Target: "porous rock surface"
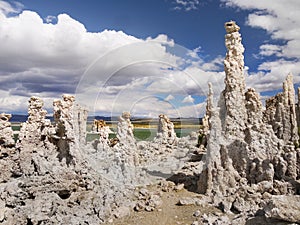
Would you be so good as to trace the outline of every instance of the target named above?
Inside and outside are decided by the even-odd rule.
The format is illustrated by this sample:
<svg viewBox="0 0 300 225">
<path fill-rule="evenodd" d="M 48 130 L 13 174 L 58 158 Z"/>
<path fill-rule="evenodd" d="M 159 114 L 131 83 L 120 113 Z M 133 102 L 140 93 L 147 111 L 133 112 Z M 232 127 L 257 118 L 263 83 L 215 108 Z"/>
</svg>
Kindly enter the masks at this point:
<svg viewBox="0 0 300 225">
<path fill-rule="evenodd" d="M 177 139 L 176 133 L 175 133 L 174 129 L 174 125 L 170 120 L 167 115 L 161 114 L 159 116 L 158 130 L 157 133 L 156 141 L 160 141 L 158 140 L 160 139 L 162 143 L 169 144 L 171 145 L 176 143 Z"/>
<path fill-rule="evenodd" d="M 121 116 L 119 117 L 119 121 L 117 125 L 117 137 L 120 143 L 124 145 L 129 145 L 134 146 L 136 143 L 133 132 L 134 128 L 130 120 L 131 115 L 130 114 L 129 112 L 123 112 Z"/>
<path fill-rule="evenodd" d="M 99 140 L 94 144 L 97 144 L 97 148 L 98 148 L 106 149 L 110 145 L 109 134 L 113 133 L 107 125 L 105 121 L 103 120 L 94 120 L 93 126 L 92 128 L 92 132 L 94 133 L 98 133 L 99 135 Z"/>
<path fill-rule="evenodd" d="M 99 145 L 99 140 L 104 137 L 99 131 L 99 139 L 94 142 L 85 144 L 86 124 L 87 114 L 85 109 L 76 104 L 74 96 L 68 95 L 63 95 L 62 99 L 54 100 L 54 123 L 44 117 L 47 113 L 43 108 L 43 100 L 37 97 L 32 97 L 29 101 L 28 119 L 22 126 L 19 139 L 16 147 L 6 147 L 1 150 L 0 166 L 2 172 L 0 178 L 1 199 L 0 204 L 1 209 L 0 222 L 4 224 L 97 224 L 128 214 L 137 205 L 141 206 L 145 205 L 144 210 L 152 211 L 160 205 L 160 196 L 151 194 L 141 197 L 140 202 L 134 202 L 134 190 L 137 185 L 146 185 L 156 180 L 172 176 L 190 157 L 196 149 L 197 137 L 196 133 L 181 139 L 171 148 L 170 144 L 161 142 L 149 141 L 137 143 L 132 135 L 133 127 L 127 113 L 122 115 L 118 127 L 118 133 L 120 140 L 116 145 Z"/>
<path fill-rule="evenodd" d="M 11 125 L 12 124 L 8 121 L 10 120 L 12 116 L 11 114 L 1 113 L 0 116 L 0 146 L 9 147 L 11 147 L 15 145 L 14 137 L 13 132 Z"/>
<path fill-rule="evenodd" d="M 227 49 L 226 56 L 224 62 L 224 67 L 226 75 L 225 80 L 225 89 L 222 94 L 220 101 L 220 110 L 224 110 L 220 112 L 223 129 L 226 134 L 234 135 L 243 137 L 243 129 L 245 129 L 246 115 L 245 98 L 244 94 L 245 90 L 245 79 L 243 75 L 244 73 L 244 55 L 243 57 L 244 48 L 241 42 L 242 38 L 239 32 L 240 27 L 234 23 L 236 22 L 229 22 L 225 24 L 225 28 L 227 33 L 225 36 L 225 45 Z M 239 93 L 243 93 L 242 95 Z"/>
<path fill-rule="evenodd" d="M 264 211 L 267 218 L 275 219 L 295 223 L 300 223 L 300 196 L 287 196 L 280 195 L 276 196 L 272 196 L 270 201 L 268 203 L 264 208 Z"/>
<path fill-rule="evenodd" d="M 86 149 L 90 165 L 97 170 L 100 174 L 113 182 L 130 186 L 151 184 L 153 180 L 164 178 L 168 178 L 174 175 L 190 158 L 197 149 L 196 145 L 198 137 L 195 132 L 185 137 L 179 139 L 171 135 L 172 141 L 171 143 L 169 142 L 170 138 L 161 134 L 161 123 L 158 124 L 158 132 L 156 138 L 152 141 L 136 141 L 133 135 L 133 126 L 130 120 L 130 114 L 126 112 L 120 116 L 117 126 L 117 134 L 118 142 L 114 145 L 109 145 L 104 148 L 97 140 L 92 143 L 89 143 Z M 173 126 L 168 126 L 172 128 L 170 132 L 175 134 Z M 171 123 L 167 116 L 163 116 L 167 119 L 169 125 Z M 165 132 L 169 133 L 169 129 Z"/>
<path fill-rule="evenodd" d="M 54 115 L 55 121 L 54 126 L 45 118 L 46 112 L 43 108 L 43 101 L 37 97 L 32 97 L 29 101 L 28 119 L 21 127 L 19 140 L 16 148 L 6 148 L 6 155 L 1 148 L 0 168 L 3 172 L 0 176 L 0 224 L 99 224 L 108 219 L 119 206 L 128 204 L 129 189 L 122 186 L 117 186 L 98 174 L 96 170 L 90 166 L 80 147 L 84 145 L 85 125 L 80 124 L 86 120 L 86 111 L 75 104 L 74 96 L 64 95 L 62 100 L 55 101 Z"/>
<path fill-rule="evenodd" d="M 266 100 L 266 109 L 264 113 L 264 121 L 271 125 L 277 137 L 284 140 L 285 144 L 291 143 L 298 144 L 299 139 L 298 130 L 296 110 L 295 99 L 295 93 L 293 81 L 293 76 L 290 72 L 286 78 L 286 79 L 283 83 L 283 92 L 277 94 L 277 95 Z"/>
<path fill-rule="evenodd" d="M 284 92 L 267 102 L 265 112 L 263 109 L 259 94 L 252 88 L 245 90 L 245 86 L 243 53 L 244 49 L 241 43 L 241 36 L 239 32 L 239 28 L 233 20 L 224 24 L 226 30 L 225 43 L 227 50 L 224 66 L 226 75 L 225 82 L 225 90 L 222 92 L 217 106 L 209 107 L 209 129 L 207 141 L 206 163 L 199 177 L 198 184 L 198 192 L 211 196 L 212 202 L 225 212 L 233 212 L 247 218 L 255 215 L 263 206 L 268 205 L 265 209 L 268 217 L 285 221 L 296 222 L 287 218 L 287 213 L 275 214 L 270 208 L 278 206 L 278 210 L 287 210 L 292 218 L 297 218 L 297 212 L 286 205 L 279 203 L 277 197 L 277 204 L 271 204 L 274 195 L 290 195 L 292 199 L 299 191 L 298 179 L 300 175 L 299 170 L 299 150 L 297 146 L 299 137 L 296 130 L 297 124 L 295 108 L 295 97 L 291 73 L 287 77 L 283 85 Z M 207 224 L 220 224 L 211 222 L 206 218 Z"/>
</svg>

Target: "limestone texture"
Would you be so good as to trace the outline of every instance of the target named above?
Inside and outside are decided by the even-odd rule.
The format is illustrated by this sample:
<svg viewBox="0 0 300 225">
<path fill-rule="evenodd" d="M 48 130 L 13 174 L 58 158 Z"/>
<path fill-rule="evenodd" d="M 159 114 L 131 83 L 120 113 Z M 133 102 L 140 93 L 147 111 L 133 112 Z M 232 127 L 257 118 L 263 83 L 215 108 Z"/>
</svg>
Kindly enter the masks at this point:
<svg viewBox="0 0 300 225">
<path fill-rule="evenodd" d="M 1 149 L 0 166 L 1 171 L 0 178 L 0 224 L 18 224 L 100 224 L 109 219 L 118 208 L 129 207 L 130 188 L 112 183 L 99 174 L 87 161 L 87 155 L 83 150 L 85 140 L 81 142 L 85 134 L 86 111 L 75 103 L 74 96 L 64 95 L 62 100 L 56 100 L 54 106 L 54 124 L 45 118 L 46 112 L 43 108 L 43 100 L 37 97 L 31 97 L 29 101 L 28 114 L 28 120 L 22 125 L 16 147 L 7 147 Z"/>
<path fill-rule="evenodd" d="M 291 143 L 292 144 L 299 144 L 299 137 L 298 132 L 297 117 L 295 99 L 295 92 L 293 82 L 293 76 L 290 72 L 286 78 L 286 79 L 283 83 L 283 92 L 277 94 L 277 95 L 266 100 L 266 110 L 264 114 L 264 121 L 271 125 L 277 137 L 283 140 L 285 144 Z"/>
<path fill-rule="evenodd" d="M 130 114 L 129 112 L 123 112 L 121 116 L 119 117 L 119 121 L 117 125 L 117 137 L 120 143 L 126 145 L 135 145 L 136 142 L 134 137 L 133 132 L 134 128 L 130 120 L 131 115 Z"/>
<path fill-rule="evenodd" d="M 99 139 L 98 143 L 94 143 L 98 145 L 97 149 L 98 148 L 107 149 L 110 144 L 109 134 L 110 134 L 114 133 L 110 130 L 109 126 L 107 126 L 105 121 L 103 120 L 94 120 L 93 127 L 92 126 L 92 131 L 99 134 Z"/>
<path fill-rule="evenodd" d="M 45 118 L 47 113 L 47 111 L 43 109 L 44 102 L 41 98 L 33 96 L 34 97 L 31 97 L 28 103 L 29 103 L 28 112 L 28 118 L 26 122 L 21 124 L 21 128 L 20 129 L 18 145 L 20 146 L 29 145 L 38 145 L 42 140 L 46 141 L 46 140 L 49 136 L 55 132 L 52 128 L 50 120 Z"/>
<path fill-rule="evenodd" d="M 227 33 L 225 36 L 225 45 L 227 50 L 226 56 L 224 62 L 224 67 L 226 75 L 225 80 L 225 89 L 222 94 L 220 101 L 221 109 L 225 112 L 220 113 L 222 122 L 223 129 L 226 133 L 226 134 L 239 136 L 243 137 L 243 131 L 245 128 L 246 117 L 245 98 L 244 94 L 245 90 L 244 63 L 244 48 L 241 42 L 242 41 L 241 34 L 238 32 L 240 28 L 233 20 L 229 22 L 225 23 L 225 28 Z"/>
<path fill-rule="evenodd" d="M 1 113 L 0 116 L 0 146 L 9 147 L 11 147 L 15 145 L 14 137 L 13 132 L 11 125 L 11 124 L 9 121 L 12 116 L 11 114 Z"/>
<path fill-rule="evenodd" d="M 285 196 L 279 195 L 277 196 L 273 196 L 264 208 L 264 211 L 267 218 L 271 219 L 275 219 L 281 221 L 285 221 L 295 223 L 300 223 L 300 196 Z"/>
<path fill-rule="evenodd" d="M 295 93 L 293 85 L 293 76 L 289 74 L 283 84 L 283 92 L 275 97 L 268 100 L 264 111 L 259 94 L 252 87 L 245 91 L 244 65 L 243 54 L 244 48 L 241 43 L 241 37 L 238 27 L 234 21 L 225 23 L 226 32 L 225 41 L 227 52 L 224 62 L 225 74 L 225 88 L 221 95 L 217 106 L 213 105 L 210 99 L 211 91 L 208 96 L 207 109 L 209 128 L 207 139 L 207 151 L 204 165 L 198 179 L 198 192 L 211 196 L 212 202 L 226 213 L 231 212 L 240 214 L 247 213 L 254 214 L 261 209 L 260 205 L 266 205 L 273 195 L 293 195 L 299 193 L 297 182 L 299 178 L 299 160 L 298 137 L 295 100 Z M 267 210 L 271 217 L 277 218 L 271 210 Z M 294 215 L 293 209 L 286 206 L 288 211 Z M 282 220 L 289 221 L 283 215 L 279 213 Z M 280 209 L 284 206 L 278 203 Z M 211 221 L 207 224 L 216 224 Z M 211 220 L 206 217 L 206 221 Z"/>
<path fill-rule="evenodd" d="M 161 143 L 170 144 L 175 144 L 177 140 L 177 138 L 176 134 L 174 130 L 174 125 L 170 120 L 167 115 L 161 114 L 159 117 L 158 128 L 156 140 L 160 140 L 159 139 L 163 142 Z"/>
</svg>

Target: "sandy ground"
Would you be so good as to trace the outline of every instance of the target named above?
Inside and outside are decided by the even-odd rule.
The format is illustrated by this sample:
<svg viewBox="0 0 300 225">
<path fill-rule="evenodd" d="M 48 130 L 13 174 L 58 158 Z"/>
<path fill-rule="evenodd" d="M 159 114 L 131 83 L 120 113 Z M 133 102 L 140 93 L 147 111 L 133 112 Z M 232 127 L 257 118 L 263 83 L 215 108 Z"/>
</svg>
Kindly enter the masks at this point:
<svg viewBox="0 0 300 225">
<path fill-rule="evenodd" d="M 143 211 L 139 212 L 132 210 L 129 216 L 111 221 L 104 225 L 178 225 L 190 225 L 199 218 L 193 215 L 195 211 L 199 210 L 201 216 L 205 213 L 213 212 L 217 212 L 222 213 L 218 209 L 208 206 L 206 207 L 194 205 L 187 205 L 181 206 L 177 204 L 180 199 L 185 197 L 200 198 L 203 196 L 183 189 L 179 191 L 161 192 L 162 195 L 161 198 L 163 202 L 159 208 L 154 211 L 150 212 Z M 153 191 L 161 191 L 156 187 L 148 187 L 148 190 Z"/>
</svg>

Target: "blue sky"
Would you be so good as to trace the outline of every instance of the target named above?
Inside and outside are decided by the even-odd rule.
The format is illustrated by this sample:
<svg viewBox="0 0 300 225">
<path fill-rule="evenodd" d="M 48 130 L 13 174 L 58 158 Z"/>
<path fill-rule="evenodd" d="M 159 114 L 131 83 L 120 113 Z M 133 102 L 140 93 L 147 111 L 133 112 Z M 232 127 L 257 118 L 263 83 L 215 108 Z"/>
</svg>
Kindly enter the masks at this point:
<svg viewBox="0 0 300 225">
<path fill-rule="evenodd" d="M 92 114 L 103 115 L 117 115 L 123 111 L 131 111 L 133 115 L 156 117 L 160 112 L 176 117 L 202 116 L 205 106 L 204 102 L 207 91 L 207 82 L 212 82 L 217 97 L 223 86 L 224 75 L 222 61 L 226 53 L 224 42 L 224 23 L 232 19 L 240 25 L 245 49 L 246 81 L 248 87 L 253 87 L 262 94 L 263 100 L 269 95 L 277 92 L 281 87 L 282 81 L 289 72 L 293 73 L 296 87 L 300 81 L 300 19 L 299 15 L 300 2 L 296 0 L 253 1 L 247 0 L 125 0 L 48 0 L 38 1 L 34 0 L 0 1 L 0 111 L 15 113 L 26 113 L 28 96 L 35 95 L 42 97 L 45 101 L 45 108 L 52 114 L 52 100 L 59 97 L 64 93 L 72 93 L 76 95 L 78 102 L 86 105 Z"/>
</svg>

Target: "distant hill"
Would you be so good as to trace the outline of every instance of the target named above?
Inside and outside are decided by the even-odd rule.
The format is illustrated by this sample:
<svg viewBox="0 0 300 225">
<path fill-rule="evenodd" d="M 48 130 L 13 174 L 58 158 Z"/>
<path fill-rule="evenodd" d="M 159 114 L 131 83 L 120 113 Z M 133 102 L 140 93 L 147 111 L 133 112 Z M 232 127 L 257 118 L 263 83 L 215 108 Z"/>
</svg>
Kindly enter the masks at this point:
<svg viewBox="0 0 300 225">
<path fill-rule="evenodd" d="M 24 115 L 12 114 L 12 119 L 11 117 L 10 122 L 23 122 L 27 121 L 28 115 Z M 51 120 L 52 121 L 53 121 L 53 117 L 51 116 L 46 116 L 46 118 Z"/>
<path fill-rule="evenodd" d="M 88 118 L 88 122 L 92 122 L 95 118 L 97 120 L 112 121 L 117 121 L 119 117 L 113 116 L 114 117 L 100 116 L 89 116 Z"/>
<path fill-rule="evenodd" d="M 10 122 L 25 122 L 26 121 L 28 116 L 26 115 L 20 115 L 12 114 L 12 119 L 11 117 Z"/>
</svg>

